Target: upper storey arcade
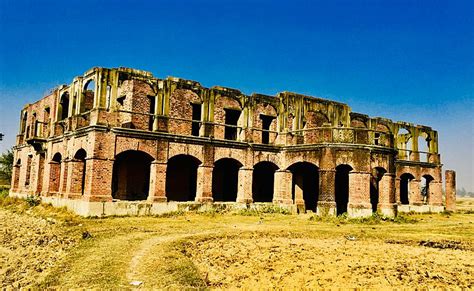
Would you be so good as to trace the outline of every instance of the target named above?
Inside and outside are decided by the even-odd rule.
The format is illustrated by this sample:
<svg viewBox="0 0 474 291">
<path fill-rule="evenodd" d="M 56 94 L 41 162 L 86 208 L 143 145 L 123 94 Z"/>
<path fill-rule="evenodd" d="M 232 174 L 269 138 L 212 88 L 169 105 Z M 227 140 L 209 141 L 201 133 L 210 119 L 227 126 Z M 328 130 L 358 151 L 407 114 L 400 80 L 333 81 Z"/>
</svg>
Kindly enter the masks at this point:
<svg viewBox="0 0 474 291">
<path fill-rule="evenodd" d="M 372 118 L 366 115 L 352 112 L 348 105 L 337 102 L 289 92 L 282 92 L 274 96 L 259 94 L 246 95 L 238 90 L 219 86 L 205 88 L 199 82 L 172 77 L 158 79 L 148 72 L 126 68 L 92 68 L 83 75 L 74 78 L 70 84 L 57 87 L 49 95 L 34 103 L 26 105 L 21 112 L 20 131 L 17 138 L 17 147 L 28 143 L 41 152 L 46 141 L 92 130 L 109 130 L 123 134 L 170 138 L 193 142 L 222 142 L 232 146 L 243 146 L 250 145 L 273 150 L 322 146 L 370 147 L 397 153 L 399 163 L 419 163 L 440 164 L 437 132 L 428 127 L 376 117 Z"/>
</svg>

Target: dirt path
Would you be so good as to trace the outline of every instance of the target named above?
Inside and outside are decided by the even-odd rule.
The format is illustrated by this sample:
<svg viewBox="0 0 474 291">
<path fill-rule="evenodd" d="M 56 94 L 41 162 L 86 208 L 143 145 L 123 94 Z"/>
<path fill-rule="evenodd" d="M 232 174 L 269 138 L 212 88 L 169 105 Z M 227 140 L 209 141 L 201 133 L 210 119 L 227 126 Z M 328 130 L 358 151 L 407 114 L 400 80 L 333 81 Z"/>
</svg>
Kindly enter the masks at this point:
<svg viewBox="0 0 474 291">
<path fill-rule="evenodd" d="M 163 260 L 163 258 L 156 255 L 156 251 L 152 257 L 150 253 L 151 253 L 162 245 L 167 244 L 183 239 L 191 239 L 197 236 L 205 236 L 215 234 L 216 232 L 203 231 L 205 232 L 197 232 L 190 234 L 182 233 L 166 235 L 165 236 L 155 235 L 149 239 L 145 239 L 134 253 L 130 261 L 129 267 L 127 272 L 126 277 L 129 282 L 139 282 L 144 283 L 144 278 L 149 277 L 149 270 L 145 270 L 147 269 L 142 266 L 149 264 L 150 260 Z"/>
</svg>

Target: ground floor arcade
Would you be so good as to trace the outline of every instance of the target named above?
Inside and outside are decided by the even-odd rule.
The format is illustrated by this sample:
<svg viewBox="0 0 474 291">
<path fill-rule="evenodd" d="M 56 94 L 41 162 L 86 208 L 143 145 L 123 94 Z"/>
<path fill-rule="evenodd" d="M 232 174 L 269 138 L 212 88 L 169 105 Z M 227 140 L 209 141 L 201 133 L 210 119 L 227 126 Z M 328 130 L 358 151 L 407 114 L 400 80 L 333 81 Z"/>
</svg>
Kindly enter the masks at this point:
<svg viewBox="0 0 474 291">
<path fill-rule="evenodd" d="M 436 165 L 405 165 L 396 163 L 393 153 L 358 149 L 317 148 L 298 151 L 269 151 L 244 148 L 228 148 L 216 146 L 196 145 L 158 141 L 127 139 L 108 148 L 102 148 L 101 154 L 97 150 L 101 142 L 91 143 L 90 137 L 85 140 L 77 139 L 66 143 L 50 144 L 47 152 L 37 153 L 27 148 L 18 151 L 13 173 L 12 193 L 40 195 L 46 197 L 87 202 L 101 202 L 192 203 L 233 203 L 243 205 L 273 204 L 284 207 L 288 206 L 299 212 L 310 211 L 323 215 L 338 215 L 346 213 L 351 216 L 366 216 L 376 212 L 394 216 L 398 210 L 412 211 L 420 207 L 434 211 L 443 209 L 441 167 Z"/>
</svg>

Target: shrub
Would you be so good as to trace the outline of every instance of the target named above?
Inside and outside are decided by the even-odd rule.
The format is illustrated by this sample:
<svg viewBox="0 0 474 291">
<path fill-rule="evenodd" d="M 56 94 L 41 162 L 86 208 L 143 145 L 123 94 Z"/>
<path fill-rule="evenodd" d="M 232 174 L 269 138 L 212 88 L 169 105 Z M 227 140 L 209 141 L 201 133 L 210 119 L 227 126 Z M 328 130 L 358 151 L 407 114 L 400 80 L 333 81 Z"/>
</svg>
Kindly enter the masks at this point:
<svg viewBox="0 0 474 291">
<path fill-rule="evenodd" d="M 39 205 L 41 202 L 41 198 L 38 196 L 32 195 L 28 195 L 26 199 L 26 201 L 30 207 L 33 207 Z"/>
</svg>

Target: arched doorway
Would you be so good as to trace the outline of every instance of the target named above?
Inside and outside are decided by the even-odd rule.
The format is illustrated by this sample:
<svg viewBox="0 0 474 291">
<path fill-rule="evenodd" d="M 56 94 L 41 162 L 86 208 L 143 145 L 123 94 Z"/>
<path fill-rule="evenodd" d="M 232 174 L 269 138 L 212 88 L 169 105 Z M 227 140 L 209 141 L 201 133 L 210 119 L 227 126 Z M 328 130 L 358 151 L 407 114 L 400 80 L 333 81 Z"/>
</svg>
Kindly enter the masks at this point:
<svg viewBox="0 0 474 291">
<path fill-rule="evenodd" d="M 410 185 L 410 181 L 416 178 L 413 175 L 409 173 L 405 173 L 400 176 L 400 203 L 403 205 L 408 205 L 410 202 Z"/>
<path fill-rule="evenodd" d="M 115 157 L 113 169 L 112 194 L 114 199 L 128 200 L 132 201 L 139 200 L 146 200 L 148 196 L 150 172 L 150 166 L 153 159 L 151 156 L 144 152 L 140 151 L 129 150 L 121 153 Z"/>
<path fill-rule="evenodd" d="M 168 160 L 166 175 L 166 194 L 168 201 L 194 201 L 196 196 L 197 174 L 198 165 L 202 163 L 196 158 L 190 155 L 177 155 Z"/>
<path fill-rule="evenodd" d="M 349 172 L 353 170 L 351 166 L 345 164 L 341 164 L 336 167 L 335 182 L 336 207 L 337 211 L 337 216 L 347 212 L 348 205 L 349 199 Z"/>
<path fill-rule="evenodd" d="M 292 174 L 292 195 L 293 201 L 295 201 L 302 198 L 304 200 L 305 208 L 306 210 L 310 210 L 316 213 L 316 209 L 319 196 L 319 171 L 317 166 L 311 163 L 307 162 L 298 162 L 287 168 Z"/>
<path fill-rule="evenodd" d="M 86 158 L 87 154 L 85 150 L 83 149 L 79 149 L 74 156 L 73 166 L 72 185 L 71 193 L 80 193 L 82 196 L 84 193 L 85 184 L 86 166 Z"/>
<path fill-rule="evenodd" d="M 430 195 L 430 182 L 434 180 L 434 178 L 430 175 L 423 175 L 420 182 L 420 190 L 421 196 L 423 200 L 423 204 L 427 204 L 429 203 Z"/>
<path fill-rule="evenodd" d="M 274 177 L 275 171 L 279 169 L 274 163 L 266 161 L 257 163 L 254 167 L 253 172 L 252 184 L 253 202 L 272 202 L 274 193 Z"/>
<path fill-rule="evenodd" d="M 379 201 L 380 190 L 379 187 L 379 183 L 383 176 L 387 171 L 383 168 L 379 167 L 377 167 L 372 170 L 370 184 L 370 202 L 372 206 L 372 211 L 373 213 L 377 212 L 377 208 Z"/>
<path fill-rule="evenodd" d="M 62 157 L 60 153 L 56 153 L 53 157 L 51 162 L 50 163 L 50 192 L 59 192 L 60 183 L 61 177 L 61 165 Z"/>
<path fill-rule="evenodd" d="M 212 184 L 212 189 L 213 197 L 214 201 L 236 201 L 237 197 L 238 187 L 238 175 L 239 169 L 243 165 L 238 161 L 231 158 L 222 158 L 214 163 L 213 175 Z"/>
</svg>

